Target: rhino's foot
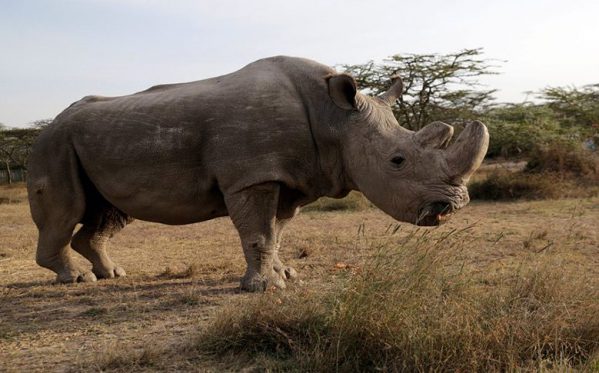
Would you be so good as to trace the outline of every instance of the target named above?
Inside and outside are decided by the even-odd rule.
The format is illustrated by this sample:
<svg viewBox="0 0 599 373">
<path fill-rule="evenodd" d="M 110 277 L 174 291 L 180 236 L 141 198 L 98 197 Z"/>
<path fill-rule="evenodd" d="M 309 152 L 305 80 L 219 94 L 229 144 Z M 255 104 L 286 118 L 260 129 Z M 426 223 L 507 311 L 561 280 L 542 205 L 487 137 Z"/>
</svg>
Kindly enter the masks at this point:
<svg viewBox="0 0 599 373">
<path fill-rule="evenodd" d="M 252 292 L 263 292 L 273 287 L 281 289 L 287 288 L 285 282 L 281 276 L 277 273 L 273 271 L 272 273 L 266 276 L 261 274 L 257 272 L 247 272 L 241 280 L 241 290 Z"/>
<path fill-rule="evenodd" d="M 285 266 L 280 260 L 281 259 L 276 258 L 274 262 L 273 267 L 274 271 L 284 280 L 292 280 L 296 278 L 297 278 L 297 271 L 293 268 L 289 266 Z"/>
<path fill-rule="evenodd" d="M 297 278 L 297 272 L 294 268 L 287 266 L 280 266 L 282 267 L 278 267 L 274 268 L 275 272 L 284 280 L 292 280 L 296 278 Z"/>
<path fill-rule="evenodd" d="M 81 270 L 72 270 L 70 271 L 64 271 L 57 274 L 56 283 L 70 283 L 89 282 L 93 282 L 97 281 L 97 277 L 93 272 Z"/>
<path fill-rule="evenodd" d="M 95 275 L 98 279 L 108 279 L 127 276 L 125 271 L 122 267 L 115 265 L 109 267 L 105 268 L 98 268 L 94 267 L 92 270 Z"/>
</svg>

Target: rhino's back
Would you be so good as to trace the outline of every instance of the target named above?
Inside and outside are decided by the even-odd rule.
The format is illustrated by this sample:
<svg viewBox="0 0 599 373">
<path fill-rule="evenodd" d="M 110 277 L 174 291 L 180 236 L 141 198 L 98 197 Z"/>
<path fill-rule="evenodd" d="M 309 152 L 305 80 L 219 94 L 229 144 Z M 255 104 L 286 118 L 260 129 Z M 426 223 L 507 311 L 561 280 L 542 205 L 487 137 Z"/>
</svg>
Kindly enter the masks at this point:
<svg viewBox="0 0 599 373">
<path fill-rule="evenodd" d="M 74 104 L 58 116 L 53 126 L 57 133 L 67 134 L 88 177 L 106 199 L 132 216 L 147 220 L 177 223 L 204 220 L 203 207 L 222 198 L 222 193 L 231 193 L 251 185 L 269 181 L 279 181 L 306 194 L 310 193 L 318 161 L 310 128 L 307 106 L 314 95 L 327 94 L 323 76 L 331 72 L 329 68 L 311 61 L 287 57 L 276 57 L 255 62 L 232 74 L 194 82 L 159 86 L 128 96 L 110 97 L 89 96 Z"/>
</svg>

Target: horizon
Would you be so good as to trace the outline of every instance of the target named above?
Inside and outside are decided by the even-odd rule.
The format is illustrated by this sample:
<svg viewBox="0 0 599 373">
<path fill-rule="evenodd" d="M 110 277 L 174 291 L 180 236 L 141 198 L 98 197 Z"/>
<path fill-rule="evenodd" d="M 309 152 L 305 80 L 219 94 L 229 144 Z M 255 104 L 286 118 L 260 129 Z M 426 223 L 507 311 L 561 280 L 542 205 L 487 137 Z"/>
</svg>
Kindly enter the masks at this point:
<svg viewBox="0 0 599 373">
<path fill-rule="evenodd" d="M 330 66 L 378 61 L 395 54 L 453 53 L 462 49 L 483 48 L 483 58 L 502 61 L 497 70 L 500 74 L 481 78 L 484 88 L 497 89 L 496 103 L 521 103 L 527 99 L 527 92 L 536 92 L 546 87 L 581 86 L 597 83 L 598 49 L 599 34 L 594 29 L 594 15 L 599 13 L 599 2 L 575 1 L 568 4 L 556 1 L 507 2 L 481 5 L 471 0 L 448 2 L 437 0 L 423 4 L 404 5 L 388 0 L 375 1 L 364 6 L 360 1 L 293 1 L 280 3 L 270 0 L 247 3 L 238 0 L 215 3 L 186 0 L 171 4 L 154 0 L 90 0 L 86 1 L 58 0 L 50 4 L 39 0 L 16 2 L 0 0 L 3 11 L 0 15 L 0 44 L 7 53 L 0 62 L 0 123 L 10 127 L 24 127 L 36 120 L 53 118 L 71 103 L 87 95 L 119 96 L 141 91 L 153 85 L 198 80 L 232 72 L 259 58 L 283 54 L 309 58 Z M 426 15 L 427 22 L 410 14 Z M 385 9 L 368 14 L 367 9 Z"/>
</svg>

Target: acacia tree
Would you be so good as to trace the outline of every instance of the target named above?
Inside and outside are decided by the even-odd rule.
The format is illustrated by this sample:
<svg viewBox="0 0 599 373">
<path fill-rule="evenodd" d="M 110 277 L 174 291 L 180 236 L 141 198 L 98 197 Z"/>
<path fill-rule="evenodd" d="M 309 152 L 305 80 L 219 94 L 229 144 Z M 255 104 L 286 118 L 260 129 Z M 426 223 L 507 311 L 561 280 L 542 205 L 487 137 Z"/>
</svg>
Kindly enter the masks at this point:
<svg viewBox="0 0 599 373">
<path fill-rule="evenodd" d="M 589 129 L 594 125 L 599 127 L 599 84 L 590 84 L 581 88 L 573 87 L 551 87 L 543 89 L 538 93 L 538 97 L 544 100 L 546 104 L 553 112 L 556 120 L 562 125 L 569 128 L 578 127 Z"/>
<path fill-rule="evenodd" d="M 33 123 L 34 128 L 9 128 L 3 127 L 0 131 L 0 161 L 7 174 L 7 181 L 10 185 L 13 181 L 11 167 L 16 167 L 26 171 L 27 169 L 27 162 L 33 143 L 39 134 L 42 128 L 50 122 L 49 120 L 41 120 Z"/>
<path fill-rule="evenodd" d="M 10 134 L 10 130 L 3 126 L 0 130 L 0 161 L 7 174 L 7 180 L 8 184 L 12 184 L 12 180 L 11 165 L 13 156 L 17 149 L 14 146 L 14 139 Z"/>
<path fill-rule="evenodd" d="M 30 125 L 32 127 L 40 130 L 44 128 L 53 122 L 53 119 L 49 118 L 45 118 L 47 119 L 42 119 L 31 122 Z"/>
<path fill-rule="evenodd" d="M 358 65 L 342 65 L 341 68 L 355 77 L 359 85 L 366 88 L 365 93 L 373 95 L 381 94 L 389 87 L 389 77 L 398 74 L 404 82 L 404 94 L 397 101 L 393 108 L 394 113 L 400 124 L 409 129 L 417 130 L 434 120 L 442 120 L 454 123 L 459 123 L 472 118 L 490 106 L 495 90 L 482 90 L 477 78 L 486 75 L 497 74 L 488 59 L 482 59 L 483 49 L 465 49 L 459 52 L 448 54 L 395 54 L 379 64 L 373 61 Z"/>
</svg>

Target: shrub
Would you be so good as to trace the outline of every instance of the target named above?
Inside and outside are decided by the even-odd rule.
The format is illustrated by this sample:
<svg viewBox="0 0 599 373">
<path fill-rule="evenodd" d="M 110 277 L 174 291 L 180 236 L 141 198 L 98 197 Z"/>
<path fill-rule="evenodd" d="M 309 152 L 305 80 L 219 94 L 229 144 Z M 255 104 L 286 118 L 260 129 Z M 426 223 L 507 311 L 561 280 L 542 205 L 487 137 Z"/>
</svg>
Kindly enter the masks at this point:
<svg viewBox="0 0 599 373">
<path fill-rule="evenodd" d="M 564 192 L 564 182 L 552 175 L 532 175 L 521 172 L 512 173 L 495 171 L 489 175 L 486 179 L 471 183 L 468 187 L 470 197 L 474 200 L 498 200 L 521 199 L 537 199 L 558 198 L 562 196 Z"/>
<path fill-rule="evenodd" d="M 535 146 L 524 170 L 515 172 L 503 171 L 496 171 L 489 174 L 486 179 L 474 181 L 469 185 L 469 192 L 472 199 L 491 200 L 520 199 L 537 199 L 575 197 L 587 197 L 597 195 L 599 191 L 598 185 L 599 179 L 599 161 L 596 155 L 584 149 L 576 142 L 559 139 L 548 143 Z"/>
<path fill-rule="evenodd" d="M 532 154 L 527 164 L 525 171 L 532 173 L 544 173 L 549 172 L 558 173 L 563 175 L 587 178 L 594 178 L 599 172 L 599 163 L 596 156 L 589 151 L 583 149 L 579 144 L 562 140 L 552 142 L 546 145 L 538 146 Z"/>
</svg>

